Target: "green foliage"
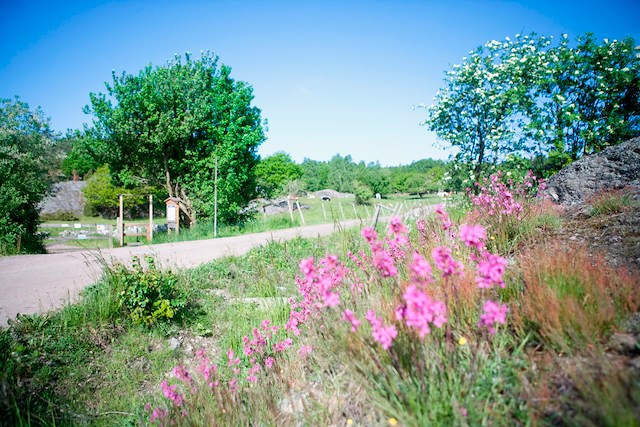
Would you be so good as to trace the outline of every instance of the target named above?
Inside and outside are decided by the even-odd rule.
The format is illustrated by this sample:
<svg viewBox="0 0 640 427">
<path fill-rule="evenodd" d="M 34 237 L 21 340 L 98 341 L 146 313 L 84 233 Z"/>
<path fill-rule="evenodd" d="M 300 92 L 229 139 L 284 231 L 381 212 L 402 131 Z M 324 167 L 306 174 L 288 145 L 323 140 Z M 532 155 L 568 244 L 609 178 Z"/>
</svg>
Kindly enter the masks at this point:
<svg viewBox="0 0 640 427">
<path fill-rule="evenodd" d="M 355 203 L 359 205 L 365 205 L 370 203 L 370 199 L 374 196 L 373 190 L 369 186 L 365 184 L 360 181 L 356 181 L 353 185 L 354 189 L 355 199 Z"/>
<path fill-rule="evenodd" d="M 195 222 L 197 216 L 213 217 L 214 207 L 214 184 L 216 159 L 218 166 L 218 213 L 220 222 L 235 223 L 243 221 L 250 214 L 240 212 L 256 194 L 254 169 L 258 162 L 257 147 L 265 140 L 259 110 L 251 105 L 253 98 L 252 88 L 244 82 L 236 82 L 230 77 L 231 69 L 225 65 L 219 66 L 216 55 L 205 53 L 197 60 L 192 60 L 188 53 L 183 60 L 179 55 L 165 65 L 156 67 L 148 66 L 136 76 L 123 73 L 119 76 L 113 73 L 113 83 L 107 85 L 107 94 L 91 94 L 91 106 L 84 109 L 95 117 L 91 131 L 91 148 L 101 162 L 109 165 L 118 185 L 147 184 L 153 186 L 164 186 L 168 194 L 182 198 L 180 208 L 190 222 Z"/>
<path fill-rule="evenodd" d="M 260 193 L 265 197 L 270 198 L 277 195 L 283 191 L 285 186 L 288 182 L 296 180 L 302 176 L 303 172 L 302 168 L 294 162 L 288 154 L 281 151 L 263 159 L 260 162 L 256 167 L 255 172 Z"/>
<path fill-rule="evenodd" d="M 102 165 L 98 160 L 101 156 L 93 152 L 93 148 L 99 145 L 94 141 L 92 141 L 90 133 L 77 130 L 73 131 L 69 131 L 66 136 L 62 139 L 60 143 L 66 146 L 68 151 L 61 165 L 62 171 L 67 177 L 73 176 L 73 171 L 76 171 L 81 177 L 97 169 Z"/>
<path fill-rule="evenodd" d="M 71 211 L 59 211 L 57 212 L 49 213 L 40 215 L 40 220 L 45 221 L 58 221 L 69 222 L 78 221 L 79 219 L 78 215 Z"/>
<path fill-rule="evenodd" d="M 552 45 L 551 37 L 519 36 L 502 42 L 491 41 L 469 53 L 461 65 L 454 65 L 451 71 L 446 72 L 445 85 L 437 94 L 435 104 L 428 109 L 428 116 L 424 124 L 442 140 L 457 148 L 456 160 L 469 166 L 470 180 L 477 181 L 488 172 L 486 165 L 497 164 L 505 155 L 526 153 L 538 155 L 536 172 L 540 175 L 548 176 L 575 159 L 640 134 L 640 56 L 633 40 L 596 42 L 592 33 L 578 38 L 576 47 L 571 47 L 565 34 L 557 45 Z"/>
<path fill-rule="evenodd" d="M 53 136 L 48 123 L 40 109 L 31 112 L 28 105 L 18 100 L 0 99 L 0 254 L 24 252 L 40 252 L 44 250 L 41 239 L 37 234 L 39 219 L 38 205 L 49 188 L 51 180 L 48 175 L 48 163 L 53 145 Z"/>
<path fill-rule="evenodd" d="M 119 263 L 107 270 L 108 281 L 115 290 L 118 297 L 119 304 L 128 314 L 134 322 L 149 325 L 153 325 L 161 321 L 168 321 L 181 314 L 186 305 L 186 297 L 178 285 L 178 277 L 170 271 L 162 271 L 156 266 L 154 257 L 148 256 L 144 258 L 148 268 L 143 267 L 139 258 L 133 257 L 131 269 Z"/>
<path fill-rule="evenodd" d="M 319 191 L 328 188 L 329 167 L 327 163 L 313 160 L 305 158 L 301 165 L 303 173 L 302 175 L 302 179 L 305 184 L 305 188 L 309 191 Z"/>
<path fill-rule="evenodd" d="M 124 215 L 128 218 L 148 216 L 148 195 L 153 195 L 156 201 L 163 200 L 164 195 L 162 190 L 142 185 L 133 187 L 129 189 L 113 185 L 113 180 L 108 165 L 103 165 L 87 177 L 87 184 L 82 190 L 86 200 L 85 207 L 85 215 L 90 216 L 95 216 L 99 215 L 105 218 L 113 218 L 117 217 L 119 209 L 119 194 L 125 194 L 123 201 Z"/>
</svg>

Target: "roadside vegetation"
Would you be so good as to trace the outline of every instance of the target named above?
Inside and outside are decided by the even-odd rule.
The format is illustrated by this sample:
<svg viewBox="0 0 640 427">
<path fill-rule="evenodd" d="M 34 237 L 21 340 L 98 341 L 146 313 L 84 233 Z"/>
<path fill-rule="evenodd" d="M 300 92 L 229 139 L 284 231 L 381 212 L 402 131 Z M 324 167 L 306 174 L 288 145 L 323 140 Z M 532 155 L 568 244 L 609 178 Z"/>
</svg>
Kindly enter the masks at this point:
<svg viewBox="0 0 640 427">
<path fill-rule="evenodd" d="M 605 258 L 557 237 L 564 224 L 561 210 L 534 196 L 535 183 L 512 186 L 497 175 L 470 201 L 437 209 L 435 214 L 404 222 L 398 217 L 373 228 L 346 229 L 326 238 L 271 242 L 240 257 L 228 257 L 191 270 L 173 271 L 170 266 L 156 266 L 153 259 L 106 267 L 103 281 L 85 290 L 79 303 L 49 314 L 18 317 L 0 336 L 2 422 L 8 425 L 125 425 L 139 423 L 161 425 L 490 425 L 635 425 L 640 409 L 639 373 L 628 365 L 640 349 L 627 341 L 636 331 L 640 291 L 637 271 L 609 265 Z"/>
</svg>

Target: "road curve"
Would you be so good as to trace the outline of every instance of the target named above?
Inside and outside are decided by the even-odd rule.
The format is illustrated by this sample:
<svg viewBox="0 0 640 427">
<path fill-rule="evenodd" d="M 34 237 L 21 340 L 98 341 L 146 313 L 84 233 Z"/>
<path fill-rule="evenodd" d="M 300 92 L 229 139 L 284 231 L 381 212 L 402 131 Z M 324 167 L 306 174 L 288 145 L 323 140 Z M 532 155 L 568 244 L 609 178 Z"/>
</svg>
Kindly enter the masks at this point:
<svg viewBox="0 0 640 427">
<path fill-rule="evenodd" d="M 328 235 L 336 231 L 336 224 L 321 224 L 267 232 L 214 239 L 160 244 L 156 245 L 118 248 L 95 251 L 84 250 L 64 253 L 0 257 L 0 326 L 6 326 L 8 319 L 13 319 L 18 314 L 29 314 L 40 313 L 61 307 L 65 304 L 76 299 L 81 289 L 96 282 L 101 274 L 100 258 L 127 262 L 134 256 L 155 255 L 161 265 L 180 268 L 193 267 L 221 257 L 244 254 L 252 248 L 273 240 L 283 241 L 298 237 L 312 237 Z M 341 222 L 341 227 L 365 226 L 358 220 Z"/>
</svg>

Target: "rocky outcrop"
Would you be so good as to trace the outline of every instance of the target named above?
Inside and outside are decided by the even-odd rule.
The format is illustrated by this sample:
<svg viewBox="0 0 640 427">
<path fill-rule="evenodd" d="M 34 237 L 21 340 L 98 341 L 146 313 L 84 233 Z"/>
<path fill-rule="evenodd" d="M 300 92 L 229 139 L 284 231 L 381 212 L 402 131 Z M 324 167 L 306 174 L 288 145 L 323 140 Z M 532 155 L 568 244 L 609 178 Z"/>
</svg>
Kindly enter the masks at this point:
<svg viewBox="0 0 640 427">
<path fill-rule="evenodd" d="M 554 201 L 564 205 L 574 205 L 583 203 L 586 199 L 603 191 L 626 188 L 640 195 L 640 137 L 620 144 L 608 147 L 601 152 L 583 157 L 562 170 L 548 180 L 546 190 L 542 193 L 551 197 Z"/>
<path fill-rule="evenodd" d="M 50 195 L 42 201 L 40 205 L 41 209 L 41 214 L 56 214 L 64 212 L 72 213 L 79 216 L 82 215 L 85 202 L 82 190 L 87 184 L 83 181 L 68 181 L 53 184 Z"/>
</svg>

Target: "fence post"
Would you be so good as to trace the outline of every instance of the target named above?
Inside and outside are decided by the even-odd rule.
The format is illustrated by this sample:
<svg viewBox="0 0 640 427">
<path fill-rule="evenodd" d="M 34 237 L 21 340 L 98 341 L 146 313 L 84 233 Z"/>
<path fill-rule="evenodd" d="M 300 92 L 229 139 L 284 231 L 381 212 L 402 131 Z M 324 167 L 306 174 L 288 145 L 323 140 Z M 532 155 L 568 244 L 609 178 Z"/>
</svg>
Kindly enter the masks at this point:
<svg viewBox="0 0 640 427">
<path fill-rule="evenodd" d="M 380 208 L 380 204 L 376 204 L 376 208 L 374 214 L 372 223 L 372 227 L 375 229 L 377 225 L 378 220 L 381 207 Z"/>
<path fill-rule="evenodd" d="M 124 195 L 120 193 L 119 198 L 119 207 L 118 228 L 118 234 L 119 244 L 121 247 L 124 246 L 124 230 L 123 209 L 123 201 Z"/>
<path fill-rule="evenodd" d="M 153 238 L 153 195 L 149 195 L 149 222 L 147 234 L 147 238 L 149 242 L 152 242 Z"/>
<path fill-rule="evenodd" d="M 300 217 L 302 222 L 302 225 L 305 225 L 305 222 L 303 214 L 298 200 L 296 200 L 296 205 L 299 212 Z"/>
</svg>

